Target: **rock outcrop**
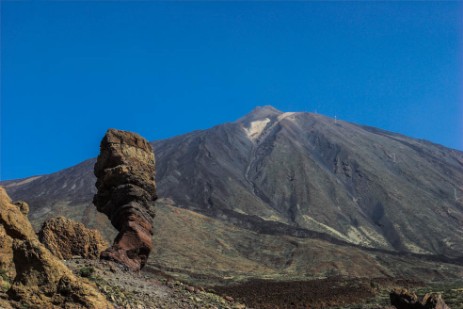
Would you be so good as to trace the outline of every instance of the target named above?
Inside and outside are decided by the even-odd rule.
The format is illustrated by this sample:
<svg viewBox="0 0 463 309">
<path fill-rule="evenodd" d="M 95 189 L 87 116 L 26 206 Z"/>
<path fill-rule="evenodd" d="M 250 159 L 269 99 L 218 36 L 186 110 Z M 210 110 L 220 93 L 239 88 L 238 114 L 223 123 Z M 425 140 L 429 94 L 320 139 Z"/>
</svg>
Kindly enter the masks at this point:
<svg viewBox="0 0 463 309">
<path fill-rule="evenodd" d="M 29 213 L 29 205 L 24 201 L 17 201 L 13 203 L 20 209 L 21 213 L 25 215 L 26 217 Z"/>
<path fill-rule="evenodd" d="M 13 204 L 4 189 L 0 187 L 0 247 L 1 255 L 0 272 L 10 281 L 7 292 L 8 298 L 8 306 L 17 307 L 40 308 L 76 308 L 80 307 L 95 308 L 109 308 L 113 307 L 97 289 L 89 283 L 77 277 L 39 241 L 29 221 L 22 211 L 25 209 L 19 205 Z"/>
<path fill-rule="evenodd" d="M 61 259 L 69 259 L 76 255 L 87 259 L 98 259 L 102 251 L 106 249 L 109 246 L 103 238 L 98 230 L 86 228 L 83 224 L 64 217 L 55 217 L 45 221 L 38 235 L 40 241 L 57 257 Z"/>
<path fill-rule="evenodd" d="M 98 190 L 93 201 L 99 211 L 107 215 L 113 225 L 119 232 L 112 246 L 101 254 L 101 258 L 116 261 L 126 266 L 133 271 L 138 271 L 145 265 L 152 247 L 152 223 L 154 216 L 154 212 L 151 208 L 153 203 L 157 198 L 154 178 L 155 172 L 155 163 L 153 150 L 148 142 L 137 134 L 120 130 L 110 129 L 106 133 L 101 142 L 99 155 L 94 168 L 94 173 L 97 178 L 96 186 Z"/>
<path fill-rule="evenodd" d="M 442 298 L 443 297 L 439 294 L 433 293 L 429 293 L 425 294 L 422 300 L 422 304 L 423 308 L 430 309 L 428 308 L 437 309 L 450 309 L 446 304 Z"/>
<path fill-rule="evenodd" d="M 390 297 L 391 305 L 395 306 L 398 309 L 450 309 L 445 303 L 440 294 L 432 293 L 426 293 L 420 302 L 419 297 L 413 292 L 409 291 L 405 289 L 395 289 L 390 293 Z"/>
</svg>

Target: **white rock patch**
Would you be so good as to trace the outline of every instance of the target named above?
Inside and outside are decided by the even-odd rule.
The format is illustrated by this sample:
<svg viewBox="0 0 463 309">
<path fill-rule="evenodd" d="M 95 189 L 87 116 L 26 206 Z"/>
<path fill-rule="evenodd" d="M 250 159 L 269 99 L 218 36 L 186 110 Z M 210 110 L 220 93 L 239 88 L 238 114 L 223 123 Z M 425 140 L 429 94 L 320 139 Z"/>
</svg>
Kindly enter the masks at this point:
<svg viewBox="0 0 463 309">
<path fill-rule="evenodd" d="M 278 116 L 278 121 L 280 121 L 289 117 L 295 114 L 295 112 L 286 112 Z M 289 120 L 293 120 L 295 119 L 291 119 Z"/>
<path fill-rule="evenodd" d="M 335 229 L 316 220 L 310 216 L 306 215 L 301 216 L 304 218 L 306 222 L 310 224 L 310 223 L 314 224 L 311 226 L 316 230 L 324 232 L 328 232 L 328 233 L 338 237 L 348 242 L 352 242 L 352 240 L 348 237 Z"/>
<path fill-rule="evenodd" d="M 270 121 L 269 117 L 264 119 L 251 122 L 249 127 L 244 129 L 249 139 L 253 140 L 254 141 L 262 134 L 265 128 Z"/>
</svg>

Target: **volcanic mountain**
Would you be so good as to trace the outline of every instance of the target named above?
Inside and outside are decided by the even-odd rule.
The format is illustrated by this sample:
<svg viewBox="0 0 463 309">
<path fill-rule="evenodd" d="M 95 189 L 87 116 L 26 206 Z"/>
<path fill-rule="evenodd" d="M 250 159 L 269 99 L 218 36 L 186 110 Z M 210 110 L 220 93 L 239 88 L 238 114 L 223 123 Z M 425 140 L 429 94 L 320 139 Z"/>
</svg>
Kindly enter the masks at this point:
<svg viewBox="0 0 463 309">
<path fill-rule="evenodd" d="M 374 128 L 332 119 L 318 114 L 281 112 L 269 106 L 256 109 L 234 122 L 152 143 L 156 157 L 158 193 L 159 197 L 154 244 L 159 243 L 153 258 L 157 265 L 172 269 L 179 267 L 196 273 L 198 267 L 215 268 L 231 273 L 244 265 L 243 271 L 265 274 L 271 269 L 280 273 L 309 271 L 315 262 L 324 271 L 352 274 L 356 272 L 351 260 L 362 258 L 373 273 L 394 275 L 390 264 L 402 258 L 436 260 L 455 260 L 463 256 L 463 189 L 463 153 L 439 145 Z M 95 192 L 93 168 L 96 159 L 91 159 L 57 173 L 1 183 L 13 199 L 27 201 L 31 208 L 30 218 L 37 228 L 49 216 L 64 215 L 103 230 L 107 235 L 114 233 L 105 218 L 97 214 L 91 201 Z M 325 253 L 315 256 L 309 248 L 317 248 Z M 387 257 L 378 262 L 380 254 Z"/>
</svg>

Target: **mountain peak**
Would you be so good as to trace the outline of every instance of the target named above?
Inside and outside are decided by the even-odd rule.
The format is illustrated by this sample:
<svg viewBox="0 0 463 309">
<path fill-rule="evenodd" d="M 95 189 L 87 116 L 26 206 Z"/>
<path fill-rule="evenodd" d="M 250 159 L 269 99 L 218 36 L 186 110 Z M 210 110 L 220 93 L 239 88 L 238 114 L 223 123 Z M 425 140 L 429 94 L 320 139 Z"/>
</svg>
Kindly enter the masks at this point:
<svg viewBox="0 0 463 309">
<path fill-rule="evenodd" d="M 275 113 L 280 114 L 283 112 L 279 110 L 270 105 L 265 105 L 263 106 L 257 106 L 250 112 L 253 113 Z"/>
<path fill-rule="evenodd" d="M 269 105 L 264 105 L 266 106 L 258 106 L 254 108 L 251 112 L 242 117 L 242 118 L 238 119 L 238 122 L 248 123 L 257 120 L 261 120 L 266 118 L 270 118 L 272 119 L 283 113 L 283 112 Z"/>
</svg>

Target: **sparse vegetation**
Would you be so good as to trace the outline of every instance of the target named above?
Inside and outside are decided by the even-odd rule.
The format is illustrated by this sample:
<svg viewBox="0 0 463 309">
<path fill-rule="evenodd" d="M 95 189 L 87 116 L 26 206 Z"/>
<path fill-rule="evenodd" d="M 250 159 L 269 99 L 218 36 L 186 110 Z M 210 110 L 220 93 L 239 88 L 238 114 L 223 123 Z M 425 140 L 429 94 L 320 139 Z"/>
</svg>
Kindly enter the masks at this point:
<svg viewBox="0 0 463 309">
<path fill-rule="evenodd" d="M 11 286 L 11 279 L 7 274 L 5 270 L 0 270 L 0 287 L 2 291 L 7 291 Z"/>
<path fill-rule="evenodd" d="M 431 292 L 441 294 L 446 303 L 450 308 L 455 309 L 463 309 L 463 282 L 456 282 L 452 283 L 436 283 L 429 286 L 424 287 L 420 288 L 415 291 L 417 295 L 421 296 L 425 294 Z"/>
<path fill-rule="evenodd" d="M 91 268 L 95 271 L 89 278 L 102 294 L 114 305 L 119 308 L 173 308 L 186 309 L 199 308 L 210 309 L 214 308 L 231 309 L 241 309 L 246 307 L 244 305 L 232 300 L 225 299 L 219 295 L 206 291 L 204 287 L 190 285 L 182 282 L 162 273 L 146 272 L 135 273 L 124 271 L 123 268 L 111 262 L 97 262 L 90 260 L 81 259 L 77 260 L 67 260 L 66 265 L 76 273 L 80 273 L 82 269 Z"/>
<path fill-rule="evenodd" d="M 0 278 L 4 280 L 10 280 L 5 270 L 0 269 Z"/>
<path fill-rule="evenodd" d="M 0 279 L 0 286 L 1 290 L 5 292 L 9 290 L 11 286 L 11 283 L 10 282 L 5 280 L 3 279 L 4 278 Z"/>
<path fill-rule="evenodd" d="M 79 274 L 81 277 L 90 278 L 91 278 L 95 271 L 93 267 L 84 267 L 79 270 Z"/>
</svg>

